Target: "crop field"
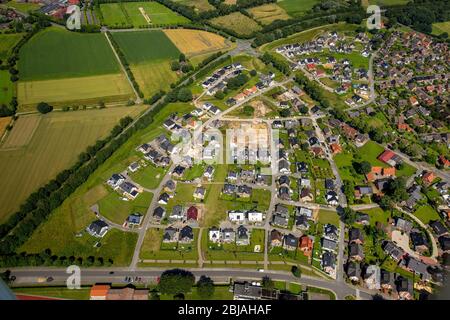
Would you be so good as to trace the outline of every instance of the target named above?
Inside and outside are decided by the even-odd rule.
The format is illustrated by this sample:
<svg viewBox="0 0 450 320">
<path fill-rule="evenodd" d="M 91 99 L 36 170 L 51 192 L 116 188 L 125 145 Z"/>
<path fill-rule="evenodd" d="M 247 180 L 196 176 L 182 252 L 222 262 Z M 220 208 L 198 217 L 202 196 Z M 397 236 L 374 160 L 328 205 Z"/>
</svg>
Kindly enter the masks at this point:
<svg viewBox="0 0 450 320">
<path fill-rule="evenodd" d="M 280 7 L 284 9 L 289 15 L 294 16 L 300 16 L 302 15 L 309 10 L 316 4 L 320 2 L 319 0 L 279 0 L 277 3 Z"/>
<path fill-rule="evenodd" d="M 167 90 L 171 83 L 175 82 L 178 78 L 177 74 L 170 69 L 170 64 L 171 60 L 178 59 L 180 52 L 177 48 L 161 30 L 153 30 L 151 31 L 129 32 L 114 32 L 113 36 L 123 51 L 129 64 L 135 78 L 144 94 L 144 95 L 149 96 L 162 89 Z"/>
<path fill-rule="evenodd" d="M 24 45 L 20 52 L 20 59 L 18 63 L 20 74 L 20 79 L 26 81 L 56 79 L 118 73 L 120 72 L 120 67 L 104 35 L 99 33 L 93 34 L 85 34 L 66 31 L 62 29 L 54 27 L 40 32 Z"/>
<path fill-rule="evenodd" d="M 14 85 L 10 80 L 10 75 L 8 71 L 6 70 L 0 70 L 0 104 L 4 104 L 8 105 L 10 102 L 14 94 Z"/>
<path fill-rule="evenodd" d="M 197 11 L 201 12 L 206 11 L 213 10 L 216 8 L 207 1 L 209 0 L 175 0 L 173 1 L 179 3 L 192 7 L 194 7 L 196 10 Z"/>
<path fill-rule="evenodd" d="M 112 74 L 108 75 L 103 75 L 87 77 L 49 80 L 18 82 L 18 99 L 21 111 L 27 110 L 37 103 L 43 101 L 57 105 L 58 102 L 63 102 L 66 104 L 72 102 L 82 102 L 87 103 L 91 102 L 106 101 L 113 99 L 126 101 L 134 96 L 129 83 L 124 74 Z"/>
<path fill-rule="evenodd" d="M 190 20 L 174 12 L 168 8 L 156 2 L 129 2 L 127 3 L 123 3 L 123 7 L 124 7 L 134 26 L 141 26 L 150 24 L 167 25 L 188 23 Z M 150 19 L 148 22 L 144 15 L 147 15 Z"/>
<path fill-rule="evenodd" d="M 126 25 L 129 23 L 125 14 L 121 7 L 121 4 L 117 3 L 110 3 L 106 4 L 100 4 L 100 10 L 103 17 L 103 20 L 105 24 L 112 26 L 117 26 Z"/>
<path fill-rule="evenodd" d="M 6 58 L 9 51 L 19 42 L 23 35 L 23 34 L 18 33 L 20 34 L 0 34 L 0 58 Z"/>
<path fill-rule="evenodd" d="M 362 3 L 362 5 L 366 7 L 369 5 L 382 5 L 380 6 L 404 5 L 408 3 L 410 1 L 408 0 L 363 0 Z"/>
<path fill-rule="evenodd" d="M 216 34 L 200 30 L 178 29 L 167 29 L 163 31 L 169 39 L 174 43 L 178 50 L 185 54 L 189 57 L 196 55 L 218 51 L 230 48 L 231 46 L 225 38 Z"/>
<path fill-rule="evenodd" d="M 286 20 L 290 18 L 286 11 L 276 4 L 266 4 L 261 6 L 255 7 L 248 10 L 249 12 L 255 20 L 265 25 L 271 23 L 276 20 Z"/>
<path fill-rule="evenodd" d="M 49 247 L 54 253 L 66 253 L 70 251 L 79 252 L 84 250 L 87 240 L 76 238 L 76 234 L 84 229 L 96 217 L 88 207 L 101 200 L 106 194 L 103 186 L 106 180 L 114 173 L 123 171 L 131 162 L 139 159 L 138 152 L 134 149 L 140 144 L 150 141 L 163 132 L 162 124 L 171 113 L 178 112 L 189 112 L 194 108 L 190 105 L 177 103 L 166 106 L 155 118 L 155 122 L 135 134 L 89 177 L 86 182 L 67 198 L 61 206 L 53 211 L 46 222 L 41 225 L 18 251 L 39 252 Z M 126 234 L 115 230 L 114 240 L 117 246 L 117 254 L 123 259 L 128 258 L 134 247 L 136 239 L 130 234 Z M 102 243 L 102 247 L 98 249 L 88 247 L 105 257 L 110 251 L 104 242 L 106 238 Z M 125 116 L 124 110 L 133 110 L 133 108 L 123 108 L 121 116 Z M 105 109 L 110 112 L 116 109 Z M 82 133 L 84 129 L 79 129 Z"/>
<path fill-rule="evenodd" d="M 59 172 L 72 164 L 80 153 L 89 145 L 93 144 L 97 139 L 106 135 L 117 122 L 121 118 L 127 115 L 134 116 L 145 109 L 142 107 L 122 107 L 118 108 L 110 108 L 99 110 L 91 110 L 72 112 L 56 112 L 44 116 L 34 115 L 20 116 L 13 128 L 4 141 L 0 148 L 0 171 L 2 175 L 0 186 L 3 190 L 0 194 L 0 222 L 17 209 L 29 194 L 52 178 Z"/>
<path fill-rule="evenodd" d="M 439 35 L 443 33 L 445 33 L 450 34 L 450 21 L 448 21 L 444 22 L 434 23 L 432 26 L 432 34 Z"/>
<path fill-rule="evenodd" d="M 233 31 L 238 34 L 246 36 L 250 35 L 255 32 L 261 30 L 261 27 L 253 20 L 239 12 L 235 12 L 225 16 L 221 16 L 210 20 L 213 26 Z"/>
<path fill-rule="evenodd" d="M 1 118 L 0 119 L 0 138 L 2 137 L 7 127 L 11 121 L 12 117 L 3 117 Z"/>
</svg>

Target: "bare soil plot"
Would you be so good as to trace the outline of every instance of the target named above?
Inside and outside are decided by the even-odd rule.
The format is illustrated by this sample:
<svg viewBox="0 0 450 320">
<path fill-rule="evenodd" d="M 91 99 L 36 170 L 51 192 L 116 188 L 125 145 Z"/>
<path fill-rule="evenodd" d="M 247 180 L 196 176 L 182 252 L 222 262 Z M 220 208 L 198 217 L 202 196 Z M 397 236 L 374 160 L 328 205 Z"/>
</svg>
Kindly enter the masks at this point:
<svg viewBox="0 0 450 320">
<path fill-rule="evenodd" d="M 255 21 L 250 18 L 239 12 L 235 12 L 226 16 L 222 16 L 209 20 L 213 25 L 217 27 L 232 31 L 240 35 L 247 36 L 252 34 L 257 31 L 261 30 L 261 26 L 256 23 Z"/>
<path fill-rule="evenodd" d="M 0 148 L 1 150 L 19 148 L 28 145 L 28 144 L 32 138 L 34 133 L 38 127 L 42 117 L 32 115 L 28 116 L 21 116 L 16 122 L 13 129 L 4 142 Z"/>
</svg>

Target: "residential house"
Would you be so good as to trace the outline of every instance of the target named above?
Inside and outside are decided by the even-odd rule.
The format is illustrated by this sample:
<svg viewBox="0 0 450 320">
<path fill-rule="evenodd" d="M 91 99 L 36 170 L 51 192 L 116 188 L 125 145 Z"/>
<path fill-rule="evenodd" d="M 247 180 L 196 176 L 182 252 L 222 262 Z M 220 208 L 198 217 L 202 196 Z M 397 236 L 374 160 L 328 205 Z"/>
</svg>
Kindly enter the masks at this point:
<svg viewBox="0 0 450 320">
<path fill-rule="evenodd" d="M 336 264 L 336 256 L 334 253 L 330 252 L 327 251 L 322 254 L 321 265 L 322 269 L 327 273 L 331 275 L 333 275 L 335 274 Z"/>
<path fill-rule="evenodd" d="M 281 232 L 277 230 L 273 229 L 270 234 L 270 243 L 272 247 L 278 247 L 282 246 L 283 242 L 282 243 L 283 236 Z"/>
<path fill-rule="evenodd" d="M 163 236 L 163 240 L 161 240 L 165 243 L 170 243 L 177 242 L 178 240 L 178 230 L 175 228 L 171 226 L 165 229 L 164 228 Z"/>
<path fill-rule="evenodd" d="M 213 243 L 219 243 L 221 240 L 221 233 L 219 229 L 215 227 L 213 227 L 209 229 L 208 238 L 209 236 L 209 241 Z"/>
<path fill-rule="evenodd" d="M 370 265 L 366 267 L 364 275 L 364 282 L 368 289 L 371 290 L 379 290 L 381 287 L 381 269 L 376 265 Z"/>
<path fill-rule="evenodd" d="M 93 221 L 87 228 L 87 232 L 92 236 L 102 238 L 108 232 L 109 228 L 108 224 L 101 220 L 95 220 L 97 221 Z"/>
<path fill-rule="evenodd" d="M 228 211 L 228 219 L 232 222 L 237 223 L 241 223 L 245 222 L 245 212 L 237 210 L 231 210 L 233 211 Z"/>
<path fill-rule="evenodd" d="M 348 254 L 350 259 L 357 261 L 361 261 L 364 259 L 364 255 L 363 248 L 360 244 L 356 243 L 351 243 L 349 246 L 349 252 Z"/>
<path fill-rule="evenodd" d="M 337 243 L 336 241 L 325 238 L 322 238 L 321 241 L 322 250 L 326 251 L 330 251 L 335 252 L 337 247 Z"/>
<path fill-rule="evenodd" d="M 349 242 L 352 243 L 363 244 L 364 242 L 363 232 L 362 229 L 358 228 L 351 228 L 349 231 Z"/>
<path fill-rule="evenodd" d="M 187 218 L 187 220 L 197 221 L 198 219 L 198 211 L 197 207 L 193 206 L 192 206 L 188 208 L 186 216 Z"/>
<path fill-rule="evenodd" d="M 437 220 L 429 223 L 430 227 L 432 228 L 434 232 L 438 237 L 443 235 L 448 234 L 448 231 L 446 227 L 438 220 Z"/>
<path fill-rule="evenodd" d="M 221 238 L 224 243 L 235 243 L 236 234 L 235 233 L 234 229 L 230 228 L 225 228 L 221 230 Z"/>
<path fill-rule="evenodd" d="M 384 241 L 382 245 L 383 250 L 392 258 L 397 261 L 400 261 L 403 257 L 405 253 L 400 247 L 396 246 L 393 242 L 389 241 Z"/>
<path fill-rule="evenodd" d="M 402 218 L 397 217 L 395 223 L 395 227 L 399 230 L 401 231 L 409 234 L 413 226 L 413 223 L 410 221 L 406 220 Z"/>
<path fill-rule="evenodd" d="M 299 247 L 300 251 L 302 251 L 305 256 L 310 257 L 311 257 L 313 249 L 313 241 L 312 237 L 305 235 L 304 235 L 300 237 L 299 242 Z"/>
<path fill-rule="evenodd" d="M 296 237 L 292 234 L 288 234 L 283 237 L 283 247 L 285 250 L 292 251 L 296 250 L 298 246 L 298 238 Z"/>
<path fill-rule="evenodd" d="M 249 231 L 245 226 L 241 225 L 237 228 L 236 243 L 238 245 L 249 245 L 250 243 L 250 238 Z"/>
<path fill-rule="evenodd" d="M 153 214 L 153 218 L 157 220 L 157 221 L 161 220 L 164 215 L 165 215 L 166 211 L 163 207 L 159 206 L 158 207 L 154 209 Z"/>
<path fill-rule="evenodd" d="M 196 189 L 194 191 L 193 196 L 195 199 L 202 200 L 205 198 L 206 190 L 204 187 L 200 186 L 201 187 L 196 187 Z"/>
<path fill-rule="evenodd" d="M 194 236 L 193 229 L 189 226 L 185 226 L 180 230 L 179 235 L 179 242 L 182 243 L 190 243 L 194 240 Z"/>
<path fill-rule="evenodd" d="M 180 220 L 184 219 L 185 216 L 183 207 L 180 205 L 176 205 L 172 208 L 172 212 L 169 217 L 172 220 Z"/>
<path fill-rule="evenodd" d="M 355 283 L 356 281 L 356 283 L 360 281 L 361 273 L 361 271 L 360 264 L 356 262 L 350 261 L 347 264 L 346 269 L 346 273 L 349 280 Z"/>
<path fill-rule="evenodd" d="M 324 227 L 324 233 L 323 233 L 325 238 L 335 241 L 337 241 L 339 237 L 338 230 L 336 226 L 331 224 L 326 224 Z"/>
</svg>

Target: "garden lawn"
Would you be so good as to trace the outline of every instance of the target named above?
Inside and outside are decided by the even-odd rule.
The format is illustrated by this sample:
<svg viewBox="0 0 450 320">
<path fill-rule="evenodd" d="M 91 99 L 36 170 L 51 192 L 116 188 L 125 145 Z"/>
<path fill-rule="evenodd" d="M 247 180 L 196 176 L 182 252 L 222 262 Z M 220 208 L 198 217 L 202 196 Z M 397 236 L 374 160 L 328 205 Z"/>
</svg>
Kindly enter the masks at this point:
<svg viewBox="0 0 450 320">
<path fill-rule="evenodd" d="M 121 8 L 121 4 L 119 3 L 103 3 L 105 4 L 100 4 L 100 10 L 102 14 L 103 18 L 103 22 L 107 25 L 112 26 L 121 26 L 128 25 L 129 23 L 126 16 L 125 15 Z"/>
<path fill-rule="evenodd" d="M 371 226 L 375 226 L 377 222 L 379 222 L 387 226 L 388 220 L 391 216 L 390 212 L 389 211 L 385 211 L 380 208 L 373 208 L 371 209 L 358 211 L 360 212 L 368 214 L 370 218 L 370 224 Z"/>
<path fill-rule="evenodd" d="M 427 224 L 431 221 L 438 220 L 440 220 L 439 214 L 429 205 L 426 205 L 419 207 L 414 213 L 415 216 L 425 224 Z"/>
<path fill-rule="evenodd" d="M 153 196 L 153 194 L 149 192 L 144 192 L 140 194 L 133 200 L 126 201 L 122 200 L 123 196 L 114 191 L 112 191 L 105 197 L 98 202 L 100 214 L 105 217 L 111 221 L 116 223 L 120 225 L 123 224 L 128 216 L 133 213 L 139 213 L 145 215 L 150 204 Z"/>
<path fill-rule="evenodd" d="M 123 2 L 122 5 L 127 15 L 135 27 L 146 26 L 150 24 L 155 25 L 162 25 L 185 24 L 191 21 L 187 18 L 178 14 L 161 4 L 157 2 Z M 150 19 L 148 22 L 144 16 L 147 15 Z"/>
<path fill-rule="evenodd" d="M 339 217 L 336 211 L 321 210 L 323 209 L 319 210 L 319 216 L 318 221 L 322 224 L 332 224 L 338 227 L 339 225 Z"/>
<path fill-rule="evenodd" d="M 140 185 L 145 188 L 149 189 L 153 189 L 158 187 L 160 182 L 163 178 L 165 173 L 166 173 L 166 169 L 161 167 L 156 167 L 150 164 L 145 167 L 139 168 L 137 172 L 129 174 L 132 180 Z"/>
<path fill-rule="evenodd" d="M 15 294 L 33 295 L 64 299 L 77 300 L 89 300 L 90 296 L 90 287 L 82 287 L 79 289 L 75 289 L 73 290 L 66 287 L 46 287 L 36 286 L 34 287 L 30 287 L 14 288 L 12 289 Z"/>
</svg>

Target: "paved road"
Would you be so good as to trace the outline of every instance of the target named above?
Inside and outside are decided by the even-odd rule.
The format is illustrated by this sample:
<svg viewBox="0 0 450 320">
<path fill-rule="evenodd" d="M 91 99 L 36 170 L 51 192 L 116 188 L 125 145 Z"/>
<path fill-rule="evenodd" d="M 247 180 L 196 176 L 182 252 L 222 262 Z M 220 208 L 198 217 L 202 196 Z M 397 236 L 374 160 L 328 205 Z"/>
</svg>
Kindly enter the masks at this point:
<svg viewBox="0 0 450 320">
<path fill-rule="evenodd" d="M 356 288 L 352 286 L 342 282 L 307 276 L 303 276 L 299 279 L 294 277 L 291 273 L 280 271 L 267 271 L 263 273 L 255 270 L 239 269 L 186 269 L 193 273 L 197 278 L 203 275 L 209 276 L 217 282 L 231 279 L 235 280 L 256 279 L 260 279 L 266 274 L 274 280 L 296 282 L 308 286 L 312 286 L 322 288 L 333 291 L 339 300 L 343 299 L 348 295 L 356 295 Z M 142 278 L 144 283 L 155 281 L 165 269 L 142 269 L 138 268 L 132 271 L 122 268 L 111 269 L 81 269 L 81 284 L 108 283 L 125 283 L 124 280 L 127 276 Z M 15 285 L 27 285 L 38 284 L 38 278 L 53 277 L 52 284 L 62 284 L 66 282 L 68 275 L 64 269 L 60 268 L 28 268 L 26 269 L 20 268 L 11 269 L 11 275 L 16 276 Z M 361 299 L 371 299 L 376 292 L 359 288 Z"/>
</svg>

